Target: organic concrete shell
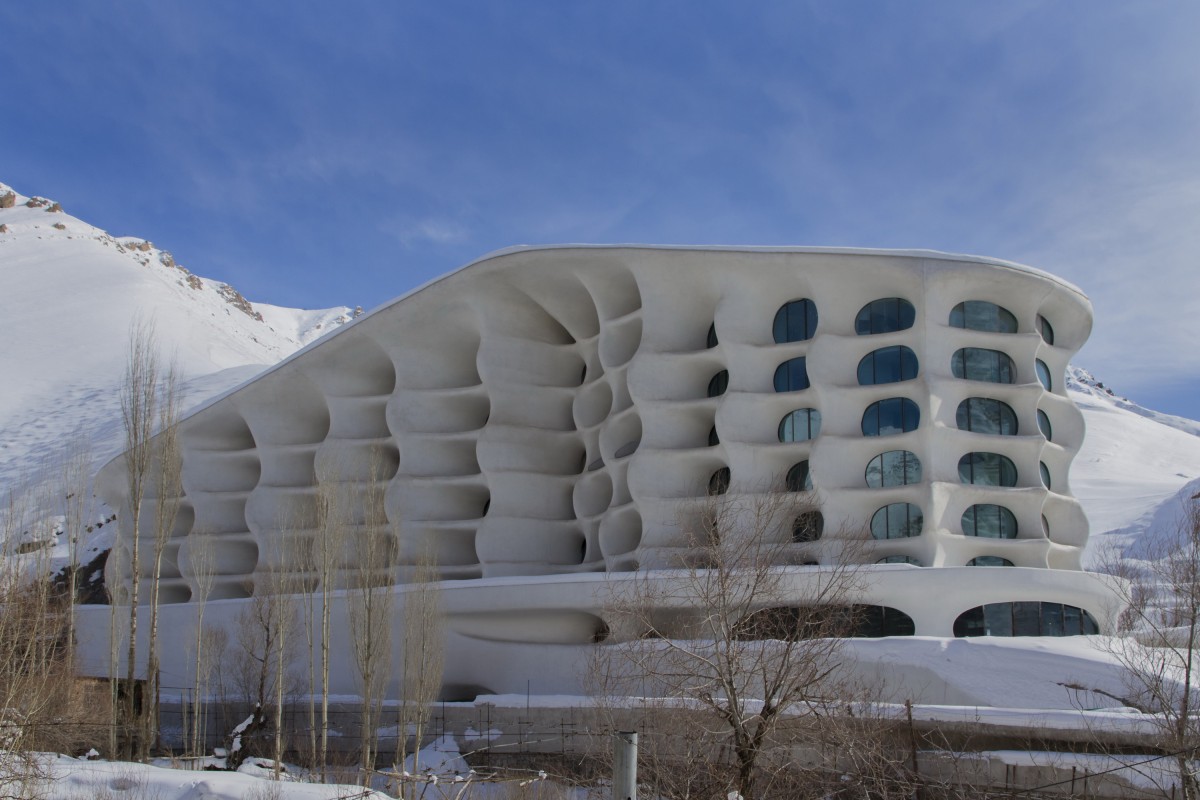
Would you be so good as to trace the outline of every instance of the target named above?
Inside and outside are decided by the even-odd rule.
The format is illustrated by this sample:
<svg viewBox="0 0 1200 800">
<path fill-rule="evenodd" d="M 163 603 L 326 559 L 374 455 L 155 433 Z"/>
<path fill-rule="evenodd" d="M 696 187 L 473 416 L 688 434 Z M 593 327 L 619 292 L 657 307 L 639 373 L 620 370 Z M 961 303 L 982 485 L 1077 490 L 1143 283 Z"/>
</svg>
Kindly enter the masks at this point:
<svg viewBox="0 0 1200 800">
<path fill-rule="evenodd" d="M 854 558 L 905 557 L 930 569 L 963 567 L 979 556 L 1004 558 L 1017 567 L 1079 571 L 1088 520 L 1069 490 L 1068 469 L 1084 437 L 1083 417 L 1064 392 L 1063 371 L 1091 330 L 1091 305 L 1080 291 L 1046 273 L 1006 262 L 923 251 L 568 246 L 515 249 L 486 257 L 368 314 L 187 417 L 182 424 L 184 507 L 168 543 L 163 601 L 185 603 L 196 589 L 187 551 L 193 533 L 212 534 L 218 543 L 216 598 L 239 598 L 266 590 L 270 574 L 291 570 L 301 586 L 316 587 L 316 576 L 296 564 L 312 536 L 320 485 L 340 487 L 356 510 L 354 534 L 386 537 L 389 561 L 370 568 L 401 587 L 421 553 L 432 549 L 442 578 L 459 581 L 620 572 L 677 566 L 691 549 L 677 521 L 689 507 L 704 502 L 710 475 L 727 466 L 734 495 L 779 491 L 790 466 L 806 459 L 825 522 L 822 540 L 794 544 L 789 563 L 829 563 L 841 557 L 843 542 L 868 540 Z M 913 601 L 911 567 L 881 567 L 869 593 L 885 605 L 904 606 L 922 634 L 951 635 L 941 619 L 980 604 L 969 588 L 982 573 L 956 570 L 962 595 Z M 960 431 L 955 410 L 970 396 L 1002 401 L 1016 413 L 1017 436 Z M 896 345 L 909 348 L 919 364 L 916 377 L 900 382 L 860 385 L 856 369 L 866 355 Z M 920 411 L 917 429 L 889 436 L 863 436 L 863 410 L 887 398 L 909 398 Z M 952 362 L 962 347 L 1007 353 L 1015 371 L 1011 384 L 956 378 Z M 916 310 L 911 328 L 875 334 L 856 334 L 856 318 L 867 303 L 901 297 Z M 1014 487 L 971 485 L 960 480 L 959 460 L 974 452 L 1003 454 L 1017 468 Z M 999 504 L 1012 511 L 1019 533 L 1013 540 L 963 535 L 963 512 L 977 504 Z M 924 520 L 918 536 L 872 541 L 868 526 L 878 508 L 905 503 L 920 507 Z M 873 457 L 904 450 L 920 459 L 919 482 L 872 489 L 864 476 Z M 987 301 L 1013 313 L 1015 333 L 951 327 L 951 310 L 964 301 Z M 783 303 L 811 299 L 819 315 L 813 337 L 777 344 L 771 321 Z M 780 442 L 779 421 L 797 408 L 820 411 L 820 434 L 807 441 Z M 810 388 L 777 392 L 772 378 L 782 362 L 805 358 Z M 120 459 L 101 473 L 102 492 L 114 507 L 125 502 Z M 480 610 L 451 624 L 463 632 L 505 629 Z M 1099 587 L 1089 594 L 1081 577 L 1077 604 L 1105 620 Z M 1016 569 L 1010 600 L 1032 599 L 1020 584 L 1031 571 Z M 593 627 L 584 602 L 565 624 Z M 724 369 L 728 388 L 714 397 L 709 383 Z M 129 557 L 125 552 L 110 561 L 110 579 Z M 1053 425 L 1050 440 L 1039 428 L 1038 411 Z M 1049 368 L 1050 388 L 1039 381 L 1038 362 Z M 349 551 L 339 568 L 354 570 Z"/>
</svg>

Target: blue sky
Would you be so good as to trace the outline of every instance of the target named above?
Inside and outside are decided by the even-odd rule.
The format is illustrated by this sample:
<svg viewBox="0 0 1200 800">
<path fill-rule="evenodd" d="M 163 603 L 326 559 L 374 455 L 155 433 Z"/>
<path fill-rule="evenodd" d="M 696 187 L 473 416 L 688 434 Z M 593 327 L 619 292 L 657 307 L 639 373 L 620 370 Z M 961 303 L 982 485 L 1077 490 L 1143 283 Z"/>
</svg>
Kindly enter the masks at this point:
<svg viewBox="0 0 1200 800">
<path fill-rule="evenodd" d="M 61 201 L 70 212 L 115 234 L 150 237 L 195 272 L 232 283 L 253 300 L 296 306 L 375 305 L 491 250 L 519 243 L 626 242 L 914 247 L 990 255 L 1043 267 L 1080 285 L 1096 304 L 1097 328 L 1077 362 L 1135 400 L 1159 409 L 1200 418 L 1200 47 L 1200 3 L 1137 2 L 658 2 L 230 2 L 229 0 L 0 3 L 0 181 Z"/>
</svg>

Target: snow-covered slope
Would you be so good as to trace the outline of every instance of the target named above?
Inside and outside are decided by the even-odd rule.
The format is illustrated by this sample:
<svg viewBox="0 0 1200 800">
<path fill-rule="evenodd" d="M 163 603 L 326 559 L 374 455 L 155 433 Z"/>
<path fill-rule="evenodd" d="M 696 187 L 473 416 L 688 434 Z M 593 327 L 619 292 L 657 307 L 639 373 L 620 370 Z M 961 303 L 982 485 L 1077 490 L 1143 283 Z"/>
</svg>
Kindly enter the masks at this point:
<svg viewBox="0 0 1200 800">
<path fill-rule="evenodd" d="M 1085 508 L 1092 529 L 1084 561 L 1086 567 L 1096 567 L 1111 547 L 1121 555 L 1137 541 L 1168 532 L 1178 518 L 1184 500 L 1200 491 L 1200 422 L 1151 411 L 1115 394 L 1085 370 L 1071 366 L 1067 380 L 1069 394 L 1082 411 L 1086 424 L 1085 442 L 1071 469 L 1070 486 Z"/>
<path fill-rule="evenodd" d="M 186 382 L 186 406 L 193 406 L 245 380 L 351 318 L 347 307 L 308 311 L 252 304 L 231 286 L 196 276 L 174 262 L 170 253 L 140 238 L 112 236 L 66 213 L 54 201 L 27 197 L 0 183 L 0 427 L 0 492 L 35 473 L 81 431 L 90 437 L 96 463 L 119 452 L 119 395 L 131 326 L 138 317 L 153 323 L 162 359 L 175 358 Z"/>
</svg>

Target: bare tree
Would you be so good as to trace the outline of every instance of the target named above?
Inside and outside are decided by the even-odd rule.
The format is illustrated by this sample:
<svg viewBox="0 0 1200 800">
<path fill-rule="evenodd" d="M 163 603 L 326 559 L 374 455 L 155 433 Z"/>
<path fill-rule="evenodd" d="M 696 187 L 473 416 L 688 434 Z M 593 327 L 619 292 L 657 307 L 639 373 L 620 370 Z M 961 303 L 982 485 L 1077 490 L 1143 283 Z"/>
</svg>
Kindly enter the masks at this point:
<svg viewBox="0 0 1200 800">
<path fill-rule="evenodd" d="M 725 484 L 683 510 L 679 520 L 691 548 L 680 569 L 640 573 L 615 585 L 606 612 L 610 627 L 609 642 L 598 649 L 597 687 L 601 696 L 656 696 L 663 712 L 685 708 L 701 734 L 696 742 L 676 738 L 669 755 L 677 777 L 682 758 L 704 758 L 709 784 L 704 790 L 736 791 L 746 800 L 773 789 L 787 764 L 763 757 L 776 746 L 781 725 L 796 726 L 823 713 L 824 702 L 837 694 L 843 637 L 855 632 L 861 610 L 851 600 L 861 583 L 855 550 L 862 538 L 841 532 L 819 543 L 795 543 L 792 538 L 810 539 L 803 529 L 819 512 L 811 492 L 764 491 L 729 495 Z M 814 548 L 822 547 L 824 567 L 789 567 L 814 560 Z M 693 785 L 676 794 L 669 785 L 654 788 L 667 794 L 684 797 L 699 787 Z"/>
<path fill-rule="evenodd" d="M 291 670 L 296 654 L 296 638 L 293 632 L 297 624 L 294 599 L 289 593 L 271 592 L 267 586 L 259 586 L 238 616 L 235 634 L 236 649 L 232 659 L 232 679 L 252 718 L 250 725 L 242 735 L 242 748 L 235 758 L 235 764 L 255 749 L 253 739 L 261 736 L 268 723 L 267 711 L 272 708 L 274 721 L 278 723 L 282 699 L 292 678 Z M 282 746 L 277 737 L 273 751 L 281 750 Z"/>
<path fill-rule="evenodd" d="M 76 631 L 75 626 L 75 608 L 79 599 L 80 546 L 83 532 L 94 509 L 91 481 L 91 466 L 92 454 L 90 441 L 84 433 L 80 432 L 73 437 L 71 444 L 63 454 L 59 464 L 59 477 L 64 505 L 64 533 L 68 541 L 68 563 L 66 575 L 66 588 L 70 612 L 68 616 L 68 662 L 73 664 L 75 660 Z"/>
<path fill-rule="evenodd" d="M 360 690 L 360 753 L 364 785 L 369 785 L 370 775 L 375 763 L 378 726 L 384 693 L 390 674 L 392 644 L 391 637 L 394 591 L 395 536 L 384 511 L 384 492 L 386 478 L 384 451 L 375 447 L 370 458 L 370 474 L 361 486 L 362 525 L 353 538 L 351 550 L 352 568 L 350 577 L 349 616 L 351 641 Z"/>
<path fill-rule="evenodd" d="M 401 690 L 400 694 L 398 728 L 398 766 L 414 774 L 420 770 L 419 756 L 426 729 L 430 719 L 431 707 L 441 689 L 445 656 L 444 629 L 445 624 L 441 601 L 436 557 L 432 547 L 427 545 L 418 551 L 411 581 L 404 594 Z M 410 730 L 414 733 L 411 769 L 408 764 L 407 737 Z M 410 789 L 416 797 L 417 789 L 415 783 Z"/>
<path fill-rule="evenodd" d="M 212 664 L 210 655 L 207 650 L 204 623 L 205 608 L 214 584 L 215 574 L 215 558 L 213 538 L 209 533 L 193 532 L 188 537 L 187 556 L 194 589 L 191 600 L 196 614 L 193 645 L 194 649 L 194 693 L 192 710 L 191 747 L 193 754 L 203 753 L 206 737 L 206 701 Z"/>
<path fill-rule="evenodd" d="M 152 442 L 154 509 L 154 523 L 152 558 L 150 567 L 149 630 L 147 654 L 147 687 L 141 740 L 144 756 L 151 742 L 157 739 L 159 705 L 161 698 L 161 674 L 158 630 L 163 558 L 167 542 L 176 524 L 182 497 L 182 461 L 178 428 L 181 400 L 181 389 L 177 367 L 172 362 L 163 375 L 155 398 L 157 433 Z"/>
<path fill-rule="evenodd" d="M 313 527 L 313 540 L 306 557 L 313 570 L 317 591 L 307 593 L 304 607 L 309 655 L 309 729 L 315 764 L 325 776 L 328 758 L 331 611 L 335 588 L 335 576 L 337 561 L 347 535 L 347 522 L 349 506 L 345 485 L 326 476 L 317 486 Z M 319 685 L 313 673 L 315 655 L 313 651 L 314 639 L 319 642 Z M 320 701 L 319 725 L 316 719 L 314 697 L 319 691 Z M 319 602 L 319 616 L 314 606 L 314 602 Z M 332 471 L 336 477 L 339 470 Z"/>
<path fill-rule="evenodd" d="M 1193 683 L 1200 678 L 1196 647 L 1200 646 L 1200 494 L 1185 501 L 1173 529 L 1161 536 L 1139 542 L 1130 553 L 1112 558 L 1106 569 L 1124 580 L 1115 583 L 1123 593 L 1125 608 L 1118 622 L 1120 636 L 1107 640 L 1112 651 L 1124 669 L 1129 686 L 1127 701 L 1159 719 L 1160 750 L 1175 760 L 1183 800 L 1200 799 L 1200 777 L 1196 766 L 1200 751 L 1200 708 Z"/>
</svg>

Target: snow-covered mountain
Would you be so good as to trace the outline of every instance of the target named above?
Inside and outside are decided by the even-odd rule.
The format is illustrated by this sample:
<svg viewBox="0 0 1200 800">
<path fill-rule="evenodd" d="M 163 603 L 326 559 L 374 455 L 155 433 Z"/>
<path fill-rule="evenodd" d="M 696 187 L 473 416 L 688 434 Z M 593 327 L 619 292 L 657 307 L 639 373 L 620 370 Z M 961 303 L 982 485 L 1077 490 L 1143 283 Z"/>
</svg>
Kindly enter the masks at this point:
<svg viewBox="0 0 1200 800">
<path fill-rule="evenodd" d="M 32 477 L 81 433 L 88 436 L 97 465 L 121 450 L 119 396 L 132 324 L 139 318 L 153 323 L 162 360 L 174 358 L 184 378 L 188 408 L 234 386 L 352 318 L 346 307 L 308 311 L 251 303 L 231 286 L 197 276 L 175 262 L 168 251 L 137 237 L 115 237 L 74 217 L 50 199 L 24 196 L 0 182 L 0 428 L 0 491 Z"/>
</svg>

